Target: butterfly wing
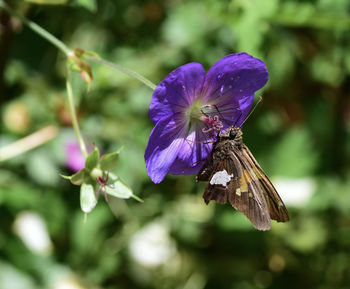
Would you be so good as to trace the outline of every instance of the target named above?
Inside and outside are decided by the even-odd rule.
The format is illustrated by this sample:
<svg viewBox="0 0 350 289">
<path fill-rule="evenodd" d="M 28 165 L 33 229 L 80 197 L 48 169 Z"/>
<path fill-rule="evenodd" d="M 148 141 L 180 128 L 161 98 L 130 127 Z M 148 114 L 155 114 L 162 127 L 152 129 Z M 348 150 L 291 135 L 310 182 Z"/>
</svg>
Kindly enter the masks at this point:
<svg viewBox="0 0 350 289">
<path fill-rule="evenodd" d="M 264 195 L 266 201 L 268 206 L 268 209 L 271 219 L 275 220 L 279 222 L 285 222 L 289 221 L 289 215 L 287 210 L 282 200 L 278 194 L 275 188 L 258 163 L 246 145 L 242 144 L 242 158 L 239 159 L 248 170 L 249 175 L 253 180 L 257 178 Z"/>
<path fill-rule="evenodd" d="M 196 177 L 196 181 L 208 181 L 212 173 L 214 168 L 213 163 L 213 156 L 211 155 L 206 161 L 202 168 L 201 169 L 198 173 Z"/>
<path fill-rule="evenodd" d="M 208 183 L 205 190 L 203 197 L 207 205 L 211 199 L 219 203 L 224 204 L 228 201 L 229 197 L 229 193 L 232 188 L 239 187 L 238 176 L 242 174 L 241 170 L 240 172 L 241 167 L 238 160 L 236 159 L 232 153 L 223 159 L 218 160 L 214 158 L 211 165 L 206 171 L 207 176 L 209 171 L 211 173 L 208 177 Z"/>
<path fill-rule="evenodd" d="M 211 173 L 203 197 L 207 205 L 212 200 L 217 202 L 223 204 L 229 201 L 235 209 L 246 215 L 255 227 L 260 230 L 266 230 L 270 228 L 270 217 L 268 211 L 268 207 L 261 188 L 259 186 L 259 181 L 256 176 L 250 177 L 245 167 L 242 163 L 242 157 L 239 156 L 240 152 L 238 148 L 237 148 L 232 151 L 227 152 L 224 158 L 218 160 L 214 157 L 211 163 L 213 168 L 209 169 Z"/>
</svg>

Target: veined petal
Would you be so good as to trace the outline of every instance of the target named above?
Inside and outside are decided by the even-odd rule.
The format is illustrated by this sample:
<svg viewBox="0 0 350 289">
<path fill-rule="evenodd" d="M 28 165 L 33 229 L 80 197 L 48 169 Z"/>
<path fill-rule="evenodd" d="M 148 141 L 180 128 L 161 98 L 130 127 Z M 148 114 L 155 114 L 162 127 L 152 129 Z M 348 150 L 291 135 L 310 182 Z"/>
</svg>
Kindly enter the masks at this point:
<svg viewBox="0 0 350 289">
<path fill-rule="evenodd" d="M 205 76 L 205 72 L 203 66 L 198 63 L 189 63 L 178 68 L 171 72 L 156 88 L 153 94 L 149 111 L 149 118 L 155 123 L 162 119 L 167 118 L 171 115 L 176 113 L 183 112 L 188 108 L 199 95 L 202 88 Z"/>
<path fill-rule="evenodd" d="M 206 134 L 201 130 L 205 127 L 204 123 L 197 123 L 191 127 L 190 131 L 184 142 L 180 151 L 177 158 L 170 168 L 169 173 L 176 174 L 193 174 L 197 173 L 201 168 L 211 152 L 214 139 L 207 134 Z"/>
<path fill-rule="evenodd" d="M 233 125 L 241 127 L 244 121 L 248 115 L 254 101 L 254 94 L 247 96 L 236 99 L 229 100 L 225 103 L 221 103 L 217 108 L 211 110 L 211 112 L 207 115 L 213 116 L 218 115 L 220 121 L 221 121 L 223 126 L 222 130 L 225 131 L 229 127 Z"/>
<path fill-rule="evenodd" d="M 214 104 L 218 107 L 220 107 L 229 101 L 238 100 L 255 94 L 253 93 L 265 85 L 268 79 L 268 72 L 264 62 L 245 53 L 239 53 L 235 54 L 232 54 L 225 57 L 216 62 L 209 70 L 206 75 L 202 93 L 206 103 Z"/>
<path fill-rule="evenodd" d="M 158 122 L 153 129 L 150 135 L 149 141 L 146 148 L 145 155 L 146 169 L 148 174 L 153 182 L 157 183 L 161 182 L 168 173 L 171 166 L 177 157 L 179 152 L 182 148 L 183 143 L 186 136 L 187 126 L 181 119 L 181 115 L 172 116 Z"/>
</svg>

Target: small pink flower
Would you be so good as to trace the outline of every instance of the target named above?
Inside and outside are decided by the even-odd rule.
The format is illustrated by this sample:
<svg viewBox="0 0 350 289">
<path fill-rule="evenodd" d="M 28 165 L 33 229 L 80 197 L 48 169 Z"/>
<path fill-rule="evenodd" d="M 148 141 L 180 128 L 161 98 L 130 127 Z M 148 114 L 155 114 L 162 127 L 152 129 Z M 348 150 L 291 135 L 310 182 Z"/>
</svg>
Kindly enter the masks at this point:
<svg viewBox="0 0 350 289">
<path fill-rule="evenodd" d="M 68 168 L 73 171 L 76 172 L 84 168 L 85 166 L 85 160 L 83 155 L 81 152 L 80 147 L 78 143 L 74 141 L 67 141 L 65 144 L 65 152 L 66 158 L 65 163 Z"/>
</svg>

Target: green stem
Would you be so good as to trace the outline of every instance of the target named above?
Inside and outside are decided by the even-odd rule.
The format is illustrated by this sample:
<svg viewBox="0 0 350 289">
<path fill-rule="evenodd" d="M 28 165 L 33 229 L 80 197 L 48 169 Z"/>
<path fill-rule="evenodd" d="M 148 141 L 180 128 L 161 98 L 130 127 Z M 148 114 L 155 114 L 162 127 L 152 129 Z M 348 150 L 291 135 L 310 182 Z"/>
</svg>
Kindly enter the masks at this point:
<svg viewBox="0 0 350 289">
<path fill-rule="evenodd" d="M 123 67 L 116 64 L 103 59 L 98 57 L 90 56 L 85 56 L 85 58 L 91 61 L 98 63 L 103 64 L 117 70 L 134 78 L 138 80 L 143 83 L 149 87 L 153 90 L 155 90 L 156 86 L 155 84 L 146 78 L 139 74 L 133 71 Z"/>
<path fill-rule="evenodd" d="M 60 50 L 67 56 L 71 56 L 74 55 L 74 52 L 66 46 L 63 42 L 35 23 L 27 19 L 12 9 L 2 0 L 0 0 L 0 7 L 9 13 L 9 14 L 18 18 L 26 25 L 35 32 L 44 38 Z M 146 78 L 139 74 L 133 71 L 113 63 L 97 57 L 91 56 L 86 56 L 87 59 L 98 63 L 106 65 L 121 72 L 130 76 L 138 80 L 154 90 L 156 87 L 156 85 Z"/>
<path fill-rule="evenodd" d="M 9 14 L 18 18 L 26 25 L 35 32 L 47 40 L 56 47 L 60 50 L 67 56 L 72 55 L 73 53 L 64 43 L 44 29 L 35 23 L 27 19 L 12 9 L 2 0 L 0 0 L 0 7 L 2 8 L 9 13 Z"/>
<path fill-rule="evenodd" d="M 20 19 L 25 25 L 48 41 L 61 51 L 68 57 L 74 55 L 74 51 L 68 48 L 64 43 L 44 29 L 35 23 L 27 19 L 8 6 L 3 0 L 0 0 L 0 8 L 2 8 L 11 15 L 16 17 Z M 72 88 L 69 78 L 69 70 L 66 84 L 68 97 L 68 101 L 70 113 L 72 120 L 73 127 L 76 134 L 79 142 L 80 148 L 85 158 L 86 158 L 88 154 L 86 148 L 86 146 L 80 132 L 75 109 Z M 149 87 L 154 90 L 156 87 L 156 85 L 146 78 L 135 72 L 108 61 L 102 59 L 97 57 L 90 56 L 86 56 L 86 58 L 94 62 L 106 65 L 117 70 L 134 78 L 140 81 Z"/>
<path fill-rule="evenodd" d="M 79 126 L 77 118 L 76 113 L 74 102 L 72 87 L 71 85 L 69 71 L 68 74 L 66 83 L 67 91 L 68 104 L 74 130 L 78 140 L 81 151 L 85 159 L 88 155 L 87 151 L 86 146 L 80 132 Z"/>
</svg>

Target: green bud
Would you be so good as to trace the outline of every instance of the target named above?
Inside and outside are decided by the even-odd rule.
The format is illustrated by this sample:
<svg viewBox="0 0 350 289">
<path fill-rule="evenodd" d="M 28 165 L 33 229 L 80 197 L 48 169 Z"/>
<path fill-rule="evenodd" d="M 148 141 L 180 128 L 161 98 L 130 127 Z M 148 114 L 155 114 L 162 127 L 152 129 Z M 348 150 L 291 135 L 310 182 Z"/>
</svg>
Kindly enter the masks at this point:
<svg viewBox="0 0 350 289">
<path fill-rule="evenodd" d="M 82 79 L 89 84 L 92 82 L 93 78 L 91 68 L 87 63 L 83 61 L 83 57 L 85 53 L 84 50 L 80 49 L 75 49 L 73 54 L 68 56 L 67 59 L 69 69 L 72 71 L 80 72 Z"/>
<path fill-rule="evenodd" d="M 98 177 L 102 177 L 103 175 L 103 171 L 101 169 L 95 168 L 91 171 L 91 173 L 90 174 L 92 178 L 92 179 L 96 180 Z"/>
</svg>

